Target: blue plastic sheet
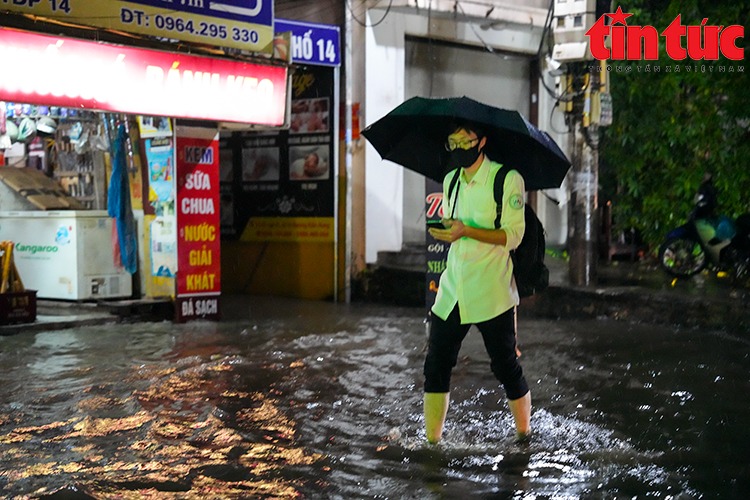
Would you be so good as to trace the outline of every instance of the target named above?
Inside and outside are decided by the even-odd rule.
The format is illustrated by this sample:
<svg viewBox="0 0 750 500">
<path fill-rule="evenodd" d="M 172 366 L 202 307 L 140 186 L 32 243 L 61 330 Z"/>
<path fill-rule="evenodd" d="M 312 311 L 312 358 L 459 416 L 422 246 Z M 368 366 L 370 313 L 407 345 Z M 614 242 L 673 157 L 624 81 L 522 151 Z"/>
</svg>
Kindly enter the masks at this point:
<svg viewBox="0 0 750 500">
<path fill-rule="evenodd" d="M 137 239 L 135 222 L 132 211 L 127 165 L 127 133 L 124 124 L 120 124 L 117 129 L 116 138 L 114 142 L 112 168 L 112 172 L 108 192 L 108 214 L 116 220 L 117 233 L 120 249 L 121 263 L 127 272 L 134 274 L 137 269 Z"/>
</svg>

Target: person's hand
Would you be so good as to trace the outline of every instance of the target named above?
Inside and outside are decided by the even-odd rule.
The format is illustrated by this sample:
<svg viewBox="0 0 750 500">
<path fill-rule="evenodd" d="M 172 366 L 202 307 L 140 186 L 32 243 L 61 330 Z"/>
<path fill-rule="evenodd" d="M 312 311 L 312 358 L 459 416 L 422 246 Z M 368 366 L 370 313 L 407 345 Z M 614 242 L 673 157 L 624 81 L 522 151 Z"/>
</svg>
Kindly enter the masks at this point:
<svg viewBox="0 0 750 500">
<path fill-rule="evenodd" d="M 454 219 L 443 219 L 442 221 L 446 228 L 447 229 L 440 229 L 430 228 L 429 233 L 437 240 L 451 243 L 463 237 L 465 233 L 465 225 L 460 220 Z"/>
</svg>

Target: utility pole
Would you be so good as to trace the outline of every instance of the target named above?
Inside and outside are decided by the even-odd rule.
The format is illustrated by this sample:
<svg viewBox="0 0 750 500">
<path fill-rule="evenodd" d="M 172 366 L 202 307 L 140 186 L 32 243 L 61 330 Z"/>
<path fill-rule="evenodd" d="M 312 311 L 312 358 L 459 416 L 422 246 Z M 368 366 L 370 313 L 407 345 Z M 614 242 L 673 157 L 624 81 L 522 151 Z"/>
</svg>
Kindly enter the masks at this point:
<svg viewBox="0 0 750 500">
<path fill-rule="evenodd" d="M 571 284 L 581 286 L 596 285 L 597 279 L 599 222 L 598 211 L 598 171 L 600 127 L 612 124 L 611 99 L 608 89 L 608 76 L 603 61 L 593 60 L 586 37 L 587 31 L 600 16 L 611 10 L 611 0 L 555 0 L 552 23 L 553 35 L 552 60 L 565 63 L 564 73 L 560 78 L 560 96 L 558 100 L 565 113 L 566 122 L 570 131 L 570 141 L 569 150 L 572 154 L 571 197 L 569 220 L 568 248 L 570 253 L 569 276 Z"/>
<path fill-rule="evenodd" d="M 608 76 L 604 61 L 593 61 L 577 66 L 578 75 L 573 77 L 568 75 L 577 91 L 568 115 L 570 125 L 573 131 L 571 135 L 573 158 L 571 197 L 571 231 L 569 237 L 569 246 L 570 254 L 569 275 L 572 285 L 589 286 L 597 284 L 598 242 L 599 231 L 598 194 L 598 174 L 600 127 L 610 125 L 612 120 L 610 95 L 608 91 Z"/>
</svg>

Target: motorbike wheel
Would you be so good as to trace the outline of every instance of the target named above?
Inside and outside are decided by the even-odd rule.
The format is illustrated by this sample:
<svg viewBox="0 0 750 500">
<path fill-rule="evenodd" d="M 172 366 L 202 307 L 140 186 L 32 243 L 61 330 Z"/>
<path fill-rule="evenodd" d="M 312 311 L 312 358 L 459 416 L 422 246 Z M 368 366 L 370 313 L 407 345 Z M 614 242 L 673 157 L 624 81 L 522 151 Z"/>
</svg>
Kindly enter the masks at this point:
<svg viewBox="0 0 750 500">
<path fill-rule="evenodd" d="M 659 253 L 659 261 L 662 268 L 668 273 L 674 276 L 685 278 L 693 276 L 703 270 L 707 264 L 707 257 L 699 243 L 692 239 L 679 237 L 669 239 L 661 245 Z"/>
<path fill-rule="evenodd" d="M 730 247 L 727 256 L 727 261 L 731 264 L 733 271 L 733 284 L 736 286 L 740 286 L 747 287 L 750 282 L 750 253 L 734 248 Z"/>
</svg>

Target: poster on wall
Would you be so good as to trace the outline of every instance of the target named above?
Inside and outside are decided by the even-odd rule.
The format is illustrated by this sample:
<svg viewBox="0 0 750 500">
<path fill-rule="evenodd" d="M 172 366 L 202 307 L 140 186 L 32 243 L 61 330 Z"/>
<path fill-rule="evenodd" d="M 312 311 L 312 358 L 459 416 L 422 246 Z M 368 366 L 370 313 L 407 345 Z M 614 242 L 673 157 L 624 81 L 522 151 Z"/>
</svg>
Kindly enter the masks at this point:
<svg viewBox="0 0 750 500">
<path fill-rule="evenodd" d="M 330 176 L 330 153 L 328 145 L 303 146 L 296 146 L 290 147 L 289 153 L 290 159 L 290 170 L 289 174 L 290 180 L 296 181 L 315 180 L 327 180 Z"/>
<path fill-rule="evenodd" d="M 290 128 L 284 131 L 234 133 L 222 148 L 232 160 L 230 170 L 228 158 L 222 178 L 222 206 L 227 206 L 227 215 L 222 217 L 222 237 L 226 239 L 236 238 L 245 241 L 333 242 L 335 238 L 334 221 L 334 182 L 335 178 L 334 133 L 334 70 L 328 67 L 300 66 L 293 74 Z M 228 211 L 231 203 L 231 218 Z"/>
<path fill-rule="evenodd" d="M 175 189 L 174 166 L 174 151 L 172 137 L 147 139 L 144 142 L 144 150 L 146 158 L 148 177 L 148 200 L 154 215 L 159 216 L 175 215 Z"/>
<path fill-rule="evenodd" d="M 176 137 L 177 233 L 177 249 L 178 269 L 176 283 L 176 320 L 181 322 L 196 319 L 219 319 L 219 299 L 221 288 L 220 243 L 220 182 L 219 139 L 217 130 L 191 127 L 178 127 Z"/>
<path fill-rule="evenodd" d="M 277 145 L 269 146 L 255 146 L 259 141 L 248 141 L 243 145 L 242 154 L 242 181 L 251 183 L 260 182 L 278 182 L 280 179 L 280 150 Z"/>
<path fill-rule="evenodd" d="M 158 216 L 152 222 L 150 226 L 151 243 L 150 250 L 151 254 L 152 276 L 173 278 L 177 270 L 177 255 L 176 218 L 173 216 Z"/>
<path fill-rule="evenodd" d="M 143 116 L 139 115 L 137 119 L 140 137 L 143 139 L 158 137 L 171 137 L 173 132 L 170 118 L 166 117 Z"/>
</svg>

